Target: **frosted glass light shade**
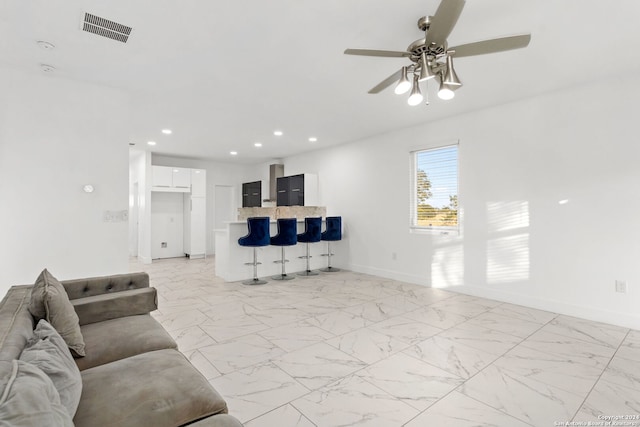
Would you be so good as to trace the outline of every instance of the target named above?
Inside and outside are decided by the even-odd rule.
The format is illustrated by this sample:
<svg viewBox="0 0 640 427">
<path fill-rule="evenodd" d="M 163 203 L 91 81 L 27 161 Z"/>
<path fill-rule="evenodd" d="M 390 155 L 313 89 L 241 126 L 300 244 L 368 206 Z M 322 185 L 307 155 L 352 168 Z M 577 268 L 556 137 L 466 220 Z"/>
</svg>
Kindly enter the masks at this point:
<svg viewBox="0 0 640 427">
<path fill-rule="evenodd" d="M 402 70 L 402 74 L 400 79 L 394 90 L 395 93 L 399 95 L 408 92 L 411 88 L 411 83 L 408 78 L 407 75 L 407 71 L 408 73 L 407 67 L 403 67 Z"/>
</svg>

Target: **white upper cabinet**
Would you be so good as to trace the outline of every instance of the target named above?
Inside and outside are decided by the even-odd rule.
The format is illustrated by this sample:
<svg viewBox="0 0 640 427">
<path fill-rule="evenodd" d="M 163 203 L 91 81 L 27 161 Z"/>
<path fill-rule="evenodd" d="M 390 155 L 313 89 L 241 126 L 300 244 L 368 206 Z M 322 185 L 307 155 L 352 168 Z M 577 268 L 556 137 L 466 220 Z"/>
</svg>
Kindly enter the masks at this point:
<svg viewBox="0 0 640 427">
<path fill-rule="evenodd" d="M 183 188 L 190 189 L 191 185 L 191 169 L 187 168 L 172 168 L 172 181 L 173 187 L 178 188 Z"/>
<path fill-rule="evenodd" d="M 173 168 L 169 167 L 159 166 L 153 166 L 152 169 L 153 176 L 152 181 L 154 187 L 168 187 L 166 188 L 172 187 L 172 172 Z"/>
<path fill-rule="evenodd" d="M 152 174 L 153 178 L 152 191 L 179 192 L 191 192 L 191 168 L 183 168 L 160 166 L 153 165 L 152 168 Z"/>
<path fill-rule="evenodd" d="M 206 171 L 201 169 L 191 169 L 191 197 L 206 197 Z"/>
</svg>

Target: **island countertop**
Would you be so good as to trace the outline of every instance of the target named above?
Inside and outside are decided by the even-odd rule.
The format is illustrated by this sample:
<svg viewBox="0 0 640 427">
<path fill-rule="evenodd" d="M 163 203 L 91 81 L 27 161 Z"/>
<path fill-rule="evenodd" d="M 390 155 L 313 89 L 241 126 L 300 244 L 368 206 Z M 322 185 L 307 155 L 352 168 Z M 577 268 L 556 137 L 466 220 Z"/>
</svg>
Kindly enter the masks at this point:
<svg viewBox="0 0 640 427">
<path fill-rule="evenodd" d="M 278 206 L 276 207 L 260 207 L 238 208 L 238 220 L 241 221 L 245 220 L 250 217 L 264 217 L 268 216 L 272 219 L 287 218 L 294 218 L 301 220 L 307 217 L 326 217 L 326 207 L 322 206 Z"/>
</svg>

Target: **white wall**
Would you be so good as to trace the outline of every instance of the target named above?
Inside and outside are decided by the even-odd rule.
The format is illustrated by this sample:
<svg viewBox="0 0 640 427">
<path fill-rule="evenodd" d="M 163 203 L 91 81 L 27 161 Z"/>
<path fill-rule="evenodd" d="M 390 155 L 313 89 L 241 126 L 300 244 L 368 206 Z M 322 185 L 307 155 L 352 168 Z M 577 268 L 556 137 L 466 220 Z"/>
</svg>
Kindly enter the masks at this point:
<svg viewBox="0 0 640 427">
<path fill-rule="evenodd" d="M 241 165 L 224 163 L 205 160 L 189 159 L 158 155 L 153 154 L 152 159 L 152 165 L 205 169 L 207 176 L 207 191 L 206 195 L 207 201 L 207 216 L 206 221 L 207 237 L 206 250 L 209 255 L 214 254 L 215 250 L 215 236 L 213 232 L 215 221 L 215 185 L 233 186 L 235 197 L 233 210 L 242 205 L 240 196 L 242 179 L 246 166 Z"/>
<path fill-rule="evenodd" d="M 47 268 L 58 278 L 65 279 L 126 272 L 128 267 L 127 244 L 127 222 L 103 222 L 103 212 L 127 210 L 127 181 L 128 147 L 127 134 L 128 98 L 120 91 L 38 74 L 29 75 L 6 69 L 0 69 L 0 190 L 0 223 L 2 227 L 0 242 L 0 296 L 12 285 L 33 283 L 42 269 Z M 93 184 L 95 191 L 89 194 L 83 192 L 83 184 Z"/>
<path fill-rule="evenodd" d="M 321 201 L 330 214 L 343 215 L 345 231 L 344 249 L 350 262 L 346 267 L 358 271 L 484 296 L 582 317 L 640 328 L 640 272 L 637 267 L 640 256 L 640 181 L 637 104 L 640 94 L 640 78 L 601 82 L 488 109 L 332 148 L 285 159 L 286 174 L 302 172 L 319 173 Z M 412 149 L 433 147 L 460 140 L 460 203 L 463 228 L 459 237 L 409 233 L 409 153 Z M 614 280 L 628 280 L 628 294 L 614 293 Z M 438 108 L 437 101 L 427 108 Z M 569 203 L 559 204 L 565 198 Z"/>
</svg>

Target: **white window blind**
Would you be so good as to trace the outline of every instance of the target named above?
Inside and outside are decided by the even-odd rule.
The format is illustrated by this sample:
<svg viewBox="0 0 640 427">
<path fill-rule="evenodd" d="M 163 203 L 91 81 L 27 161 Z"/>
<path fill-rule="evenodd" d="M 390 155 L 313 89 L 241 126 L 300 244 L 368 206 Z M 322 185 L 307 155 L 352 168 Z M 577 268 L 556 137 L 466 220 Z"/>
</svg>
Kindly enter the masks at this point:
<svg viewBox="0 0 640 427">
<path fill-rule="evenodd" d="M 438 148 L 411 152 L 411 175 L 410 228 L 415 229 L 433 230 L 445 232 L 458 230 L 459 223 L 458 210 L 458 144 Z"/>
</svg>

